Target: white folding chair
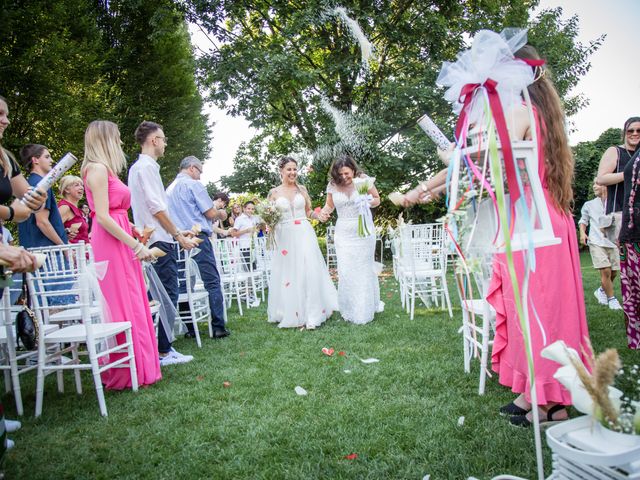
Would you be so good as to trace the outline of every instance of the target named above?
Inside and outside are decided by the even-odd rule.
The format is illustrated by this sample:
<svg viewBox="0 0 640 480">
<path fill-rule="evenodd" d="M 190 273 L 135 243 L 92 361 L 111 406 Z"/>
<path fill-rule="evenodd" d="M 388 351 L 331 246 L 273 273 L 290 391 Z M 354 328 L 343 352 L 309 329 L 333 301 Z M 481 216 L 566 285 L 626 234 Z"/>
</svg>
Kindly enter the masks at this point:
<svg viewBox="0 0 640 480">
<path fill-rule="evenodd" d="M 211 324 L 211 311 L 209 301 L 209 294 L 202 286 L 200 281 L 200 288 L 195 288 L 200 276 L 198 266 L 194 259 L 193 250 L 187 251 L 181 248 L 178 250 L 178 277 L 179 287 L 178 312 L 179 320 L 186 324 L 192 324 L 197 344 L 201 349 L 201 341 L 198 323 L 208 323 L 209 337 L 213 338 L 213 330 Z"/>
<path fill-rule="evenodd" d="M 58 253 L 71 261 L 53 267 L 53 271 L 48 270 L 47 265 L 27 277 L 33 309 L 40 326 L 39 335 L 35 417 L 42 415 L 45 376 L 56 371 L 59 375 L 66 370 L 74 370 L 77 393 L 83 392 L 80 377 L 80 370 L 91 370 L 98 400 L 101 415 L 107 416 L 107 411 L 102 384 L 101 373 L 113 368 L 128 368 L 131 377 L 132 389 L 137 392 L 138 384 L 130 322 L 105 322 L 101 310 L 94 311 L 94 298 L 90 286 L 86 246 L 82 244 L 56 246 L 59 252 L 55 254 L 59 259 Z M 75 296 L 77 300 L 72 307 L 80 312 L 80 322 L 49 332 L 43 327 L 45 318 L 49 318 L 51 298 L 61 293 L 53 288 L 59 286 L 61 279 L 71 287 L 62 291 L 66 295 Z M 125 342 L 117 345 L 117 337 L 120 333 L 125 335 Z M 69 353 L 73 356 L 71 361 L 65 363 L 63 355 Z M 80 355 L 87 356 L 89 363 L 81 363 Z M 113 354 L 121 354 L 120 358 L 114 358 Z M 86 349 L 81 350 L 79 345 L 84 345 Z"/>
<path fill-rule="evenodd" d="M 240 315 L 243 316 L 240 288 L 236 281 L 235 270 L 236 270 L 233 243 L 236 241 L 232 239 L 219 239 L 213 242 L 214 255 L 215 255 L 222 286 L 226 309 L 232 305 L 234 299 L 236 299 Z"/>
<path fill-rule="evenodd" d="M 335 226 L 329 225 L 326 230 L 326 254 L 327 268 L 337 268 L 337 257 L 335 247 Z"/>
<path fill-rule="evenodd" d="M 22 284 L 20 282 L 10 287 L 5 287 L 1 302 L 2 313 L 1 318 L 2 325 L 0 329 L 0 368 L 4 373 L 5 392 L 13 391 L 17 414 L 21 417 L 24 413 L 20 380 L 20 375 L 36 369 L 37 365 L 38 350 L 17 350 L 17 342 L 15 334 L 15 319 L 18 312 L 24 308 L 20 305 L 16 305 L 11 301 L 12 297 L 19 295 Z M 58 325 L 44 325 L 45 333 L 50 333 L 58 329 Z"/>
<path fill-rule="evenodd" d="M 493 344 L 493 337 L 495 333 L 495 324 L 496 314 L 494 310 L 485 298 L 489 284 L 489 278 L 479 275 L 470 274 L 470 276 L 459 274 L 456 278 L 457 289 L 460 297 L 462 316 L 462 324 L 460 331 L 463 337 L 463 347 L 464 369 L 465 373 L 470 373 L 472 358 L 479 358 L 480 363 L 479 386 L 478 393 L 483 396 L 485 389 L 487 376 L 491 376 L 488 366 L 488 359 L 490 350 Z M 473 284 L 475 280 L 475 289 Z"/>
<path fill-rule="evenodd" d="M 404 298 L 403 304 L 413 320 L 414 316 L 416 296 L 420 298 L 427 307 L 432 303 L 442 308 L 446 307 L 451 318 L 452 312 L 446 277 L 447 258 L 444 246 L 443 226 L 439 226 L 421 229 L 409 228 L 403 228 L 401 234 L 402 262 L 399 266 L 401 293 Z"/>
<path fill-rule="evenodd" d="M 265 300 L 264 292 L 265 284 L 263 277 L 263 273 L 257 268 L 256 252 L 253 238 L 246 247 L 240 242 L 236 241 L 232 241 L 227 245 L 231 247 L 232 262 L 236 286 L 240 292 L 241 298 L 245 300 L 248 309 L 252 306 L 252 301 L 258 300 L 258 294 L 260 294 L 261 300 Z"/>
</svg>

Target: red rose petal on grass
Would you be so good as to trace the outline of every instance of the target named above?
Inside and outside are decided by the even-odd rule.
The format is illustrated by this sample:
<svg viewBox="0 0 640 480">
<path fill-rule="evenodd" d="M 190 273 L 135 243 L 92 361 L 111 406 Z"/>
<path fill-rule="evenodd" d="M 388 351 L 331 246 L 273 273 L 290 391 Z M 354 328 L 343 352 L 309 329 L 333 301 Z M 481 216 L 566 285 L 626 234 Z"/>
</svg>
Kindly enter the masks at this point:
<svg viewBox="0 0 640 480">
<path fill-rule="evenodd" d="M 224 381 L 223 383 L 223 387 L 225 388 L 229 388 L 231 385 L 232 384 L 228 381 Z"/>
<path fill-rule="evenodd" d="M 351 453 L 353 454 L 346 455 L 344 458 L 348 460 L 354 460 L 358 458 L 358 455 L 355 453 Z"/>
<path fill-rule="evenodd" d="M 346 356 L 346 352 L 344 351 L 339 351 L 338 354 L 340 356 Z"/>
<path fill-rule="evenodd" d="M 334 352 L 334 349 L 332 348 L 323 347 L 322 349 L 322 353 L 328 356 L 332 356 Z"/>
<path fill-rule="evenodd" d="M 288 251 L 284 249 L 281 251 L 282 255 L 286 256 L 288 253 Z"/>
<path fill-rule="evenodd" d="M 299 225 L 301 224 L 301 220 L 296 220 L 295 219 L 294 224 Z"/>
</svg>

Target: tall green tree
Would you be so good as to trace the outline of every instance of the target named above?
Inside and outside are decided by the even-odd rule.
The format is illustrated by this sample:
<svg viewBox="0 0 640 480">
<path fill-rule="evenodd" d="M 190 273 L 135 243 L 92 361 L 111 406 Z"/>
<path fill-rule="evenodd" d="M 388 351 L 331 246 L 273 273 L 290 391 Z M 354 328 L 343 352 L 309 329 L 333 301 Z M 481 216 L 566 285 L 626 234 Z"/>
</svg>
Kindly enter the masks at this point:
<svg viewBox="0 0 640 480">
<path fill-rule="evenodd" d="M 194 155 L 202 159 L 206 159 L 209 139 L 209 133 L 206 116 L 202 112 L 203 103 L 195 82 L 195 62 L 186 23 L 183 15 L 171 0 L 159 0 L 152 2 L 141 0 L 100 0 L 98 23 L 103 31 L 104 50 L 107 54 L 105 64 L 110 89 L 109 102 L 112 113 L 118 119 L 126 151 L 133 157 L 138 150 L 133 137 L 135 129 L 142 120 L 150 120 L 162 124 L 169 141 L 165 156 L 160 162 L 162 179 L 168 183 L 177 173 L 180 160 L 188 155 Z"/>
<path fill-rule="evenodd" d="M 79 157 L 83 149 L 83 134 L 88 122 L 102 114 L 108 88 L 104 81 L 103 60 L 100 31 L 95 22 L 96 11 L 92 3 L 85 0 L 65 0 L 54 2 L 38 0 L 2 1 L 0 10 L 0 94 L 6 97 L 9 105 L 11 125 L 6 131 L 3 143 L 16 154 L 22 145 L 29 143 L 47 144 L 55 158 L 70 149 Z"/>
<path fill-rule="evenodd" d="M 528 14 L 537 1 L 471 1 L 433 0 L 425 2 L 384 0 L 376 2 L 352 1 L 341 2 L 350 16 L 357 21 L 375 48 L 376 58 L 367 69 L 363 67 L 358 46 L 345 25 L 329 13 L 335 3 L 321 0 L 298 2 L 279 0 L 237 1 L 233 2 L 192 0 L 184 2 L 189 18 L 207 31 L 212 41 L 212 52 L 200 62 L 201 81 L 210 93 L 210 99 L 233 115 L 242 115 L 263 132 L 252 147 L 254 176 L 245 168 L 238 168 L 233 175 L 224 179 L 225 185 L 235 189 L 264 177 L 264 168 L 274 170 L 273 156 L 294 152 L 313 159 L 317 182 L 311 177 L 311 194 L 320 194 L 326 181 L 328 163 L 338 148 L 354 154 L 368 173 L 376 176 L 379 190 L 390 191 L 413 182 L 439 167 L 433 143 L 416 127 L 416 119 L 427 112 L 451 135 L 453 117 L 435 81 L 443 60 L 453 60 L 470 36 L 482 27 L 500 31 L 504 26 L 531 27 L 531 38 L 550 50 L 543 50 L 548 63 L 558 76 L 560 93 L 563 97 L 577 82 L 582 71 L 588 70 L 588 56 L 598 43 L 583 46 L 575 42 L 575 21 L 562 23 L 559 10 L 547 11 L 531 22 Z M 322 106 L 323 97 L 333 107 L 354 116 L 341 127 L 342 138 L 336 132 L 336 121 Z M 247 153 L 244 149 L 236 159 L 239 167 Z M 290 136 L 292 141 L 275 145 L 279 138 Z"/>
</svg>

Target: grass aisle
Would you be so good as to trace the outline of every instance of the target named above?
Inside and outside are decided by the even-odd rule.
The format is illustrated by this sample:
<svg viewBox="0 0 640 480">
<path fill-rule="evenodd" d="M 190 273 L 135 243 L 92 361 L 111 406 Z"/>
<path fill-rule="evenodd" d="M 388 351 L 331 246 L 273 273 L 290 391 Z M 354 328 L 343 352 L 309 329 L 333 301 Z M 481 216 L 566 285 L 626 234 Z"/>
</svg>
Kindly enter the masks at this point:
<svg viewBox="0 0 640 480">
<path fill-rule="evenodd" d="M 477 396 L 478 371 L 476 363 L 470 375 L 463 374 L 459 308 L 451 319 L 443 312 L 418 309 L 414 322 L 401 310 L 395 280 L 387 276 L 381 280 L 382 296 L 388 308 L 369 326 L 352 326 L 334 317 L 317 331 L 281 330 L 266 321 L 266 306 L 246 312 L 243 318 L 231 309 L 229 326 L 234 335 L 221 341 L 203 340 L 202 350 L 183 338 L 175 343 L 178 350 L 197 357 L 191 364 L 165 367 L 163 382 L 137 392 L 107 393 L 108 419 L 100 418 L 89 375 L 83 377 L 84 393 L 79 398 L 74 392 L 71 376 L 67 375 L 65 395 L 57 394 L 53 375 L 47 379 L 43 418 L 34 420 L 34 376 L 27 375 L 22 385 L 26 413 L 22 429 L 12 435 L 17 447 L 6 455 L 7 478 L 30 479 L 112 478 L 197 479 L 255 478 L 406 479 L 465 479 L 470 475 L 485 479 L 505 472 L 533 479 L 535 472 L 532 431 L 510 427 L 507 420 L 496 413 L 499 407 L 514 397 L 490 377 L 484 397 Z M 597 306 L 592 293 L 598 281 L 587 255 L 582 258 L 588 314 L 594 348 L 618 347 L 624 363 L 637 362 L 637 355 L 626 350 L 622 314 Z M 12 394 L 3 396 L 7 417 L 16 418 Z M 356 358 L 376 357 L 381 362 L 365 365 Z M 308 396 L 297 396 L 293 388 L 298 385 L 308 390 Z M 323 346 L 336 349 L 332 358 L 321 353 Z M 547 473 L 551 470 L 548 450 L 545 457 Z M 460 416 L 465 416 L 464 425 L 458 426 Z M 344 458 L 355 452 L 357 459 Z"/>
</svg>

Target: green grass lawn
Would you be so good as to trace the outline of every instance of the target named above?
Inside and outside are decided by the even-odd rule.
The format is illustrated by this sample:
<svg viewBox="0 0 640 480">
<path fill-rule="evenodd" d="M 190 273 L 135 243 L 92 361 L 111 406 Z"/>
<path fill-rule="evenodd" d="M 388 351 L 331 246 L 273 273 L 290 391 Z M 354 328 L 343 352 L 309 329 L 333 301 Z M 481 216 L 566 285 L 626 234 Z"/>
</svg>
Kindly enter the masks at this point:
<svg viewBox="0 0 640 480">
<path fill-rule="evenodd" d="M 463 373 L 462 341 L 457 331 L 461 322 L 458 308 L 452 320 L 443 312 L 420 308 L 412 322 L 401 308 L 394 277 L 381 278 L 382 296 L 387 308 L 371 325 L 359 326 L 347 324 L 336 314 L 318 331 L 281 330 L 266 321 L 266 305 L 239 316 L 234 308 L 228 313 L 232 337 L 217 341 L 205 339 L 201 350 L 191 341 L 181 339 L 174 344 L 179 351 L 196 356 L 190 364 L 166 367 L 161 383 L 135 392 L 106 393 L 109 418 L 101 418 L 89 375 L 83 377 L 84 393 L 78 397 L 68 374 L 65 394 L 57 394 L 54 376 L 47 378 L 43 417 L 34 420 L 34 376 L 26 375 L 22 385 L 26 413 L 21 430 L 11 435 L 17 446 L 6 455 L 6 478 L 25 479 L 151 478 L 156 479 L 244 478 L 405 479 L 465 479 L 470 476 L 486 479 L 504 472 L 533 479 L 536 473 L 532 430 L 512 428 L 496 411 L 514 396 L 490 377 L 484 397 L 477 396 L 478 376 L 477 361 L 470 375 Z M 599 281 L 587 254 L 582 257 L 586 302 L 592 341 L 596 351 L 616 346 L 625 363 L 638 363 L 638 355 L 626 348 L 623 315 L 598 305 L 592 293 Z M 7 418 L 16 418 L 12 394 L 3 397 Z M 309 391 L 307 396 L 297 396 L 293 388 L 299 385 Z M 365 365 L 356 358 L 378 358 L 381 362 Z M 337 353 L 330 357 L 322 354 L 322 347 L 333 347 Z M 550 471 L 549 449 L 545 449 L 546 474 Z M 464 425 L 458 426 L 460 416 L 465 416 Z M 458 299 L 454 289 L 450 288 L 452 299 Z M 357 459 L 344 458 L 355 452 Z"/>
</svg>

